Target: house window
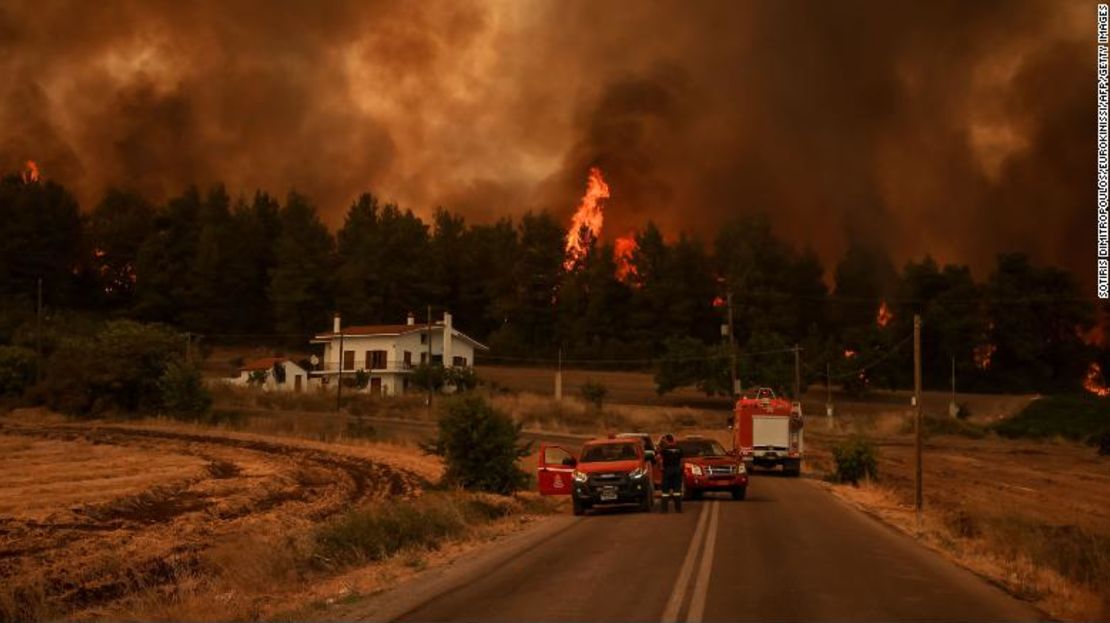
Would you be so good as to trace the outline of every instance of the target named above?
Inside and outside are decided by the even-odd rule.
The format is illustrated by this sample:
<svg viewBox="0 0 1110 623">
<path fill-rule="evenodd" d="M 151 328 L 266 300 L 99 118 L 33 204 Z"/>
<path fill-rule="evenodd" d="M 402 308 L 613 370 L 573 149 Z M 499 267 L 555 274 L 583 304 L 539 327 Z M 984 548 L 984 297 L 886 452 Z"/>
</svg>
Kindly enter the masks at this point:
<svg viewBox="0 0 1110 623">
<path fill-rule="evenodd" d="M 343 370 L 353 370 L 355 363 L 355 351 L 351 350 L 352 351 L 343 351 Z"/>
<path fill-rule="evenodd" d="M 427 352 L 421 352 L 420 356 L 420 360 L 421 364 L 427 364 L 428 354 Z"/>
<path fill-rule="evenodd" d="M 375 350 L 373 351 L 368 351 L 367 354 L 368 369 L 386 369 L 387 355 L 385 350 Z"/>
<path fill-rule="evenodd" d="M 453 366 L 458 367 L 467 367 L 467 358 L 459 356 L 454 356 L 452 360 Z"/>
<path fill-rule="evenodd" d="M 433 355 L 432 358 L 432 363 L 434 364 L 438 364 L 442 365 L 443 361 L 443 358 L 441 354 L 437 355 Z"/>
<path fill-rule="evenodd" d="M 420 336 L 421 340 L 420 342 L 423 346 L 423 344 L 427 344 L 428 335 L 427 333 L 422 333 Z"/>
<path fill-rule="evenodd" d="M 412 368 L 412 352 L 408 351 L 404 351 L 403 356 L 404 368 Z"/>
</svg>

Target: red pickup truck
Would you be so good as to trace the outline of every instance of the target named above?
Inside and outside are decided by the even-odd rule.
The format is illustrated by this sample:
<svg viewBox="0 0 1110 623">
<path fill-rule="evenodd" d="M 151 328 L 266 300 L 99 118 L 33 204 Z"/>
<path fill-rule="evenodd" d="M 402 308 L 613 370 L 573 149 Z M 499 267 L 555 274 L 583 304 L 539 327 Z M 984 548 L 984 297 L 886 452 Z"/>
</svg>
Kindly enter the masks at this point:
<svg viewBox="0 0 1110 623">
<path fill-rule="evenodd" d="M 729 492 L 735 500 L 744 500 L 749 480 L 743 460 L 734 453 L 728 453 L 718 441 L 699 436 L 689 436 L 677 441 L 683 455 L 685 496 L 697 500 L 707 491 Z"/>
<path fill-rule="evenodd" d="M 594 439 L 585 443 L 578 458 L 561 446 L 540 444 L 537 473 L 540 493 L 546 495 L 571 494 L 574 515 L 580 515 L 597 506 L 636 503 L 641 510 L 650 512 L 653 505 L 652 461 L 645 455 L 642 442 L 635 438 Z"/>
</svg>

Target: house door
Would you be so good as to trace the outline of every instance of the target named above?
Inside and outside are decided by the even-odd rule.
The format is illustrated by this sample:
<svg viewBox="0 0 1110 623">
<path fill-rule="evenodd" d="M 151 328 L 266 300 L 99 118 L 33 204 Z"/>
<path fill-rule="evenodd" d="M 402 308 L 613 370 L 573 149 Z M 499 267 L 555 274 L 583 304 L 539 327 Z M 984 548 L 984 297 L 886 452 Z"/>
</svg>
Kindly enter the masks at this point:
<svg viewBox="0 0 1110 623">
<path fill-rule="evenodd" d="M 382 389 L 382 379 L 379 377 L 372 377 L 370 380 L 370 389 L 372 395 L 381 395 Z"/>
<path fill-rule="evenodd" d="M 302 393 L 302 380 L 303 379 L 302 375 L 295 375 L 294 380 L 294 393 Z"/>
</svg>

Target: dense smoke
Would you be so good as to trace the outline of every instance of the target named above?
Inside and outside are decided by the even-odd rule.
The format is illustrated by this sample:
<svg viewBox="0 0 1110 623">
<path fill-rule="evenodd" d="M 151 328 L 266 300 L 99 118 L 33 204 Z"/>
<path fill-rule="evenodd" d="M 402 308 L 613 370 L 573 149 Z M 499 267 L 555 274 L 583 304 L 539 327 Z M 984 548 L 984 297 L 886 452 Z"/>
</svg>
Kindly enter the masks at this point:
<svg viewBox="0 0 1110 623">
<path fill-rule="evenodd" d="M 671 236 L 684 230 L 707 238 L 729 214 L 767 210 L 779 233 L 834 264 L 852 236 L 883 244 L 898 263 L 930 253 L 940 261 L 965 262 L 983 272 L 998 251 L 1021 250 L 1076 271 L 1084 284 L 1093 280 L 1094 4 L 1083 2 L 523 2 L 277 2 L 266 0 L 223 2 L 26 2 L 0 6 L 0 166 L 12 172 L 33 158 L 46 176 L 72 188 L 87 207 L 109 186 L 130 187 L 158 200 L 194 183 L 224 182 L 234 192 L 301 190 L 311 196 L 333 226 L 359 191 L 370 190 L 424 215 L 440 204 L 480 221 L 542 207 L 570 215 L 592 164 L 601 167 L 613 191 L 606 216 L 606 236 L 621 236 L 651 218 Z"/>
</svg>

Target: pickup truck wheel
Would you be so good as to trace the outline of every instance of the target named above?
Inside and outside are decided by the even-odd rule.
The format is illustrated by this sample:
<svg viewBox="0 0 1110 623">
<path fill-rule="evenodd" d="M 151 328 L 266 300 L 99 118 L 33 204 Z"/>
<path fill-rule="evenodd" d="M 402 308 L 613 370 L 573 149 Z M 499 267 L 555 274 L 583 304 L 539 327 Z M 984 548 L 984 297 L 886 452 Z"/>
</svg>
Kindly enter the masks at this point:
<svg viewBox="0 0 1110 623">
<path fill-rule="evenodd" d="M 705 493 L 701 490 L 686 490 L 686 499 L 695 500 L 701 500 Z"/>
<path fill-rule="evenodd" d="M 584 514 L 586 509 L 584 505 L 581 501 L 577 499 L 572 499 L 572 505 L 573 515 L 580 516 Z"/>
<path fill-rule="evenodd" d="M 731 495 L 734 500 L 744 500 L 746 496 L 746 487 L 736 487 L 731 490 Z"/>
</svg>

